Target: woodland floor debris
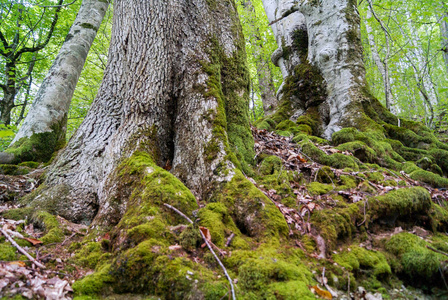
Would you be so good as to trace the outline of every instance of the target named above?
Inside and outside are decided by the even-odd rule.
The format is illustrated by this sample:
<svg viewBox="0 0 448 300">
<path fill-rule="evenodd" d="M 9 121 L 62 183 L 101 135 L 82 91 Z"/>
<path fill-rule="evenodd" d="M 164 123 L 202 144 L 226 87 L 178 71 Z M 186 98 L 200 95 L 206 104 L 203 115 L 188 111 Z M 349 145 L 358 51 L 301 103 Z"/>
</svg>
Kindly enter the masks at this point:
<svg viewBox="0 0 448 300">
<path fill-rule="evenodd" d="M 407 174 L 370 165 L 361 166 L 358 170 L 337 168 L 318 163 L 303 153 L 299 145 L 290 138 L 253 128 L 258 172 L 249 180 L 273 202 L 285 219 L 289 227 L 289 241 L 279 248 L 288 253 L 302 252 L 300 261 L 290 263 L 294 255 L 289 254 L 280 259 L 277 253 L 256 243 L 249 244 L 236 229 L 229 230 L 223 225 L 223 235 L 218 241 L 220 259 L 234 281 L 236 297 L 245 299 L 260 289 L 266 290 L 261 298 L 294 293 L 304 293 L 303 299 L 311 298 L 310 290 L 323 299 L 349 299 L 347 293 L 354 299 L 431 299 L 420 292 L 404 286 L 394 275 L 419 276 L 419 258 L 423 257 L 445 273 L 444 253 L 448 253 L 448 239 L 443 234 L 431 232 L 431 228 L 418 226 L 411 220 L 398 221 L 396 216 L 366 226 L 369 222 L 377 200 L 406 188 L 421 193 L 419 187 L 424 187 L 437 209 L 434 213 L 444 217 L 447 192 L 409 178 Z M 69 299 L 73 297 L 71 286 L 77 279 L 74 289 L 92 284 L 92 296 L 103 291 L 102 285 L 112 284 L 112 267 L 106 261 L 113 255 L 121 255 L 117 263 L 123 266 L 148 246 L 150 256 L 160 257 L 154 261 L 171 260 L 170 267 L 177 271 L 178 265 L 187 266 L 186 281 L 194 283 L 202 277 L 224 276 L 219 270 L 203 273 L 217 263 L 208 255 L 190 226 L 180 224 L 168 228 L 175 238 L 166 239 L 170 244 L 158 243 L 154 237 L 145 241 L 141 235 L 164 236 L 168 234 L 156 216 L 145 216 L 150 227 L 136 226 L 130 232 L 136 246 L 128 245 L 126 254 L 112 253 L 110 244 L 114 233 L 102 233 L 97 236 L 84 225 L 74 224 L 58 216 L 54 218 L 64 235 L 55 243 L 33 245 L 32 240 L 19 242 L 32 255 L 46 266 L 46 270 L 32 268 L 32 263 L 22 256 L 4 239 L 0 241 L 5 257 L 0 265 L 0 271 L 8 275 L 0 278 L 0 296 L 19 295 L 26 297 L 57 297 L 53 299 Z M 39 221 L 51 216 L 43 214 L 40 219 L 16 221 L 3 221 L 8 230 L 38 241 L 44 233 Z M 195 222 L 215 216 L 207 222 L 213 227 L 229 216 L 221 203 L 209 203 L 194 213 Z M 38 180 L 21 175 L 7 176 L 1 178 L 9 190 L 20 193 L 20 187 L 27 193 L 38 185 Z M 331 231 L 324 226 L 343 225 L 352 235 L 336 235 L 333 243 L 326 238 Z M 18 195 L 0 201 L 0 209 L 4 212 L 19 208 Z M 423 241 L 416 250 L 411 247 L 400 249 L 394 241 L 408 241 L 408 234 Z M 349 151 L 342 151 L 323 143 L 314 143 L 315 147 L 329 155 L 337 153 L 353 157 Z M 206 233 L 208 242 L 217 238 L 218 230 L 212 228 Z M 357 205 L 357 219 L 351 219 L 348 208 Z M 227 286 L 219 296 L 232 294 Z M 432 293 L 444 296 L 443 288 Z M 278 284 L 280 278 L 287 278 L 283 285 Z M 325 286 L 333 290 L 334 295 L 328 292 Z M 303 275 L 293 275 L 300 269 Z M 388 254 L 385 248 L 397 254 Z M 37 184 L 31 185 L 32 180 L 36 180 Z M 163 255 L 165 247 L 168 255 Z"/>
</svg>

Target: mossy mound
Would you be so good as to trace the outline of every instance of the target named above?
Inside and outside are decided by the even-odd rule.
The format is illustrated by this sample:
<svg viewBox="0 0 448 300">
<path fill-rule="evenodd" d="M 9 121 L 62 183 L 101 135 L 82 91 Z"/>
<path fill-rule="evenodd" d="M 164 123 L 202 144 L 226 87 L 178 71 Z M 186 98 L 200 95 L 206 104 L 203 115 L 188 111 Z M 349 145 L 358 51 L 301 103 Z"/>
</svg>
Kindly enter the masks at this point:
<svg viewBox="0 0 448 300">
<path fill-rule="evenodd" d="M 11 176 L 18 175 L 25 175 L 29 173 L 32 169 L 29 167 L 22 165 L 16 165 L 4 164 L 0 164 L 0 174 L 5 175 L 13 175 Z"/>
<path fill-rule="evenodd" d="M 446 256 L 431 250 L 426 247 L 431 245 L 430 244 L 414 234 L 408 233 L 401 233 L 391 237 L 385 244 L 385 249 L 394 255 L 394 262 L 393 267 L 396 272 L 402 274 L 408 281 L 417 286 L 426 285 L 425 283 L 429 280 L 434 280 L 431 285 L 435 286 L 437 282 L 441 283 L 440 270 L 445 269 L 446 260 Z M 445 237 L 445 242 L 448 241 Z"/>
</svg>

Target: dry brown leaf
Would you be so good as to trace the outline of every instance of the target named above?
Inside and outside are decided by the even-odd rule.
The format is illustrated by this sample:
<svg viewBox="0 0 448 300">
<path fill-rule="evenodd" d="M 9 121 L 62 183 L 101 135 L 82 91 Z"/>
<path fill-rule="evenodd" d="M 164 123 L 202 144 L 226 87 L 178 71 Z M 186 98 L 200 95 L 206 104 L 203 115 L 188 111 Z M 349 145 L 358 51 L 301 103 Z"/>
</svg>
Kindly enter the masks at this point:
<svg viewBox="0 0 448 300">
<path fill-rule="evenodd" d="M 317 286 L 313 286 L 310 288 L 313 293 L 313 291 L 322 298 L 325 299 L 332 300 L 333 298 L 330 292 L 321 289 Z"/>
<path fill-rule="evenodd" d="M 22 238 L 25 240 L 29 242 L 34 246 L 40 244 L 44 243 L 43 242 L 37 239 L 25 237 L 26 238 Z"/>
<path fill-rule="evenodd" d="M 211 242 L 211 235 L 209 229 L 205 227 L 200 226 L 199 228 L 204 235 L 206 237 L 207 241 Z"/>
<path fill-rule="evenodd" d="M 20 267 L 26 267 L 26 263 L 22 261 L 11 261 L 6 263 L 9 265 L 16 265 Z"/>
</svg>

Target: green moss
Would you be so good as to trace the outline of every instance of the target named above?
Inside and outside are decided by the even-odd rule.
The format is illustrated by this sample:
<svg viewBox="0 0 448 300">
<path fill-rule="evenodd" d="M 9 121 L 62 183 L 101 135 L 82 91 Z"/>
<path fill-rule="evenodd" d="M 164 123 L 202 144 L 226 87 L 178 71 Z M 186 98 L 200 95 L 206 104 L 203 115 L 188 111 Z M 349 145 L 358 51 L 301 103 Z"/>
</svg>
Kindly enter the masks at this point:
<svg viewBox="0 0 448 300">
<path fill-rule="evenodd" d="M 16 260 L 17 255 L 16 252 L 16 248 L 11 245 L 0 243 L 0 261 L 12 261 Z"/>
<path fill-rule="evenodd" d="M 231 181 L 222 188 L 220 194 L 216 195 L 218 202 L 222 203 L 229 209 L 229 213 L 235 221 L 236 225 L 241 232 L 250 236 L 259 238 L 278 237 L 278 234 L 285 235 L 289 232 L 287 225 L 283 216 L 269 199 L 237 170 Z"/>
<path fill-rule="evenodd" d="M 24 161 L 26 162 L 22 162 L 17 165 L 22 166 L 23 166 L 35 169 L 39 167 L 40 165 L 40 163 L 39 162 L 29 161 Z"/>
<path fill-rule="evenodd" d="M 335 179 L 335 175 L 331 168 L 327 166 L 323 166 L 317 171 L 316 178 L 318 182 L 325 183 L 334 183 Z"/>
<path fill-rule="evenodd" d="M 199 232 L 199 228 L 195 228 L 191 225 L 189 225 L 181 234 L 179 237 L 179 244 L 186 250 L 191 252 L 197 249 L 200 243 L 203 242 L 202 238 Z"/>
<path fill-rule="evenodd" d="M 445 257 L 426 248 L 427 243 L 425 241 L 414 235 L 409 233 L 401 233 L 391 237 L 385 244 L 385 248 L 399 259 L 399 263 L 396 266 L 398 272 L 402 272 L 410 279 L 414 282 L 423 279 L 427 280 L 438 274 L 441 262 L 445 260 Z"/>
<path fill-rule="evenodd" d="M 375 151 L 371 148 L 367 146 L 364 142 L 358 141 L 352 141 L 354 142 L 350 142 L 339 145 L 336 149 L 340 150 L 341 151 L 346 151 L 350 152 L 361 161 L 366 162 L 372 163 L 377 161 L 377 155 Z"/>
<path fill-rule="evenodd" d="M 351 251 L 347 250 L 339 254 L 333 256 L 334 261 L 345 268 L 350 271 L 357 271 L 361 269 L 366 270 L 371 272 L 374 277 L 378 276 L 392 273 L 391 268 L 387 262 L 386 258 L 381 252 L 377 251 L 370 251 L 360 247 L 354 246 L 350 247 Z"/>
<path fill-rule="evenodd" d="M 137 244 L 147 239 L 154 238 L 164 237 L 166 232 L 166 228 L 167 224 L 162 220 L 160 216 L 156 216 L 148 219 L 151 220 L 146 223 L 141 224 L 134 227 L 128 230 L 127 234 L 129 239 L 133 241 L 133 243 Z"/>
<path fill-rule="evenodd" d="M 93 274 L 85 276 L 85 277 L 75 282 L 72 286 L 75 296 L 92 295 L 100 294 L 101 292 L 105 291 L 110 284 L 114 283 L 115 279 L 111 275 L 111 267 L 108 263 L 99 270 Z"/>
<path fill-rule="evenodd" d="M 282 161 L 279 157 L 275 156 L 267 156 L 262 162 L 259 167 L 259 173 L 262 175 L 270 175 L 280 171 L 282 167 Z"/>
<path fill-rule="evenodd" d="M 409 175 L 412 179 L 427 183 L 434 187 L 439 188 L 441 188 L 448 187 L 448 179 L 440 176 L 431 172 L 419 169 L 418 169 L 409 174 Z"/>
<path fill-rule="evenodd" d="M 369 180 L 370 181 L 378 183 L 384 180 L 384 175 L 380 172 L 370 172 L 372 173 L 367 173 L 367 177 Z"/>
<path fill-rule="evenodd" d="M 83 266 L 93 269 L 96 267 L 100 259 L 100 258 L 103 254 L 101 243 L 97 242 L 88 242 L 78 251 L 76 253 L 75 257 L 78 262 Z"/>
<path fill-rule="evenodd" d="M 11 209 L 6 211 L 1 214 L 4 218 L 8 219 L 17 220 L 23 220 L 29 217 L 33 214 L 34 210 L 32 207 L 23 207 L 25 208 Z"/>
<path fill-rule="evenodd" d="M 310 194 L 311 195 L 320 195 L 325 194 L 333 190 L 333 186 L 331 185 L 324 184 L 317 182 L 311 182 L 311 183 L 307 185 L 307 190 Z"/>
<path fill-rule="evenodd" d="M 32 217 L 32 221 L 45 229 L 45 235 L 39 239 L 45 244 L 56 243 L 60 242 L 64 239 L 64 234 L 58 221 L 56 217 L 45 211 L 39 211 L 34 213 Z"/>
<path fill-rule="evenodd" d="M 317 299 L 311 292 L 306 283 L 302 281 L 288 281 L 286 282 L 277 282 L 270 284 L 267 288 L 265 295 L 264 294 L 265 299 L 282 299 L 286 300 L 303 299 Z"/>
<path fill-rule="evenodd" d="M 65 144 L 65 125 L 67 121 L 66 115 L 61 122 L 51 126 L 51 132 L 38 133 L 34 134 L 30 137 L 24 137 L 17 141 L 6 150 L 6 152 L 14 154 L 16 163 L 27 161 L 42 162 L 47 162 L 52 156 L 54 152 L 62 148 Z"/>
<path fill-rule="evenodd" d="M 322 164 L 330 166 L 336 168 L 344 169 L 345 168 L 351 168 L 355 170 L 359 170 L 358 165 L 353 158 L 354 157 L 344 155 L 340 153 L 336 153 L 331 155 L 327 155 L 324 151 L 321 150 L 309 141 L 305 141 L 301 143 L 302 148 L 302 152 L 313 160 Z"/>
<path fill-rule="evenodd" d="M 232 232 L 239 236 L 239 231 L 229 214 L 227 207 L 222 203 L 211 203 L 199 211 L 200 225 L 205 227 L 209 229 L 213 243 L 219 247 L 224 247 L 225 240 L 226 234 Z"/>
<path fill-rule="evenodd" d="M 23 166 L 14 165 L 4 164 L 0 164 L 0 174 L 7 175 L 24 175 L 28 174 L 31 170 L 30 168 Z"/>
<path fill-rule="evenodd" d="M 410 218 L 417 220 L 421 217 L 425 218 L 431 208 L 431 198 L 426 189 L 419 187 L 394 190 L 384 195 L 370 198 L 367 199 L 365 214 L 364 213 L 364 201 L 351 204 L 345 204 L 339 201 L 338 206 L 331 209 L 326 209 L 314 211 L 311 217 L 312 223 L 318 230 L 327 243 L 327 251 L 335 247 L 337 239 L 351 238 L 356 229 L 355 224 L 363 223 L 363 226 L 368 227 L 372 224 L 383 224 L 387 226 L 394 226 L 396 219 L 408 220 Z M 327 221 L 332 219 L 332 223 Z"/>
<path fill-rule="evenodd" d="M 185 214 L 190 215 L 197 206 L 196 201 L 190 190 L 183 185 L 174 175 L 156 165 L 148 153 L 140 152 L 135 152 L 130 158 L 124 161 L 117 169 L 114 176 L 118 176 L 118 180 L 123 186 L 121 190 L 124 193 L 130 193 L 127 212 L 120 219 L 117 230 L 123 229 L 137 242 L 142 239 L 137 236 L 139 231 L 148 235 L 157 234 L 154 230 L 164 226 L 166 220 L 156 216 L 160 213 L 160 208 L 163 203 L 167 203 L 175 207 L 181 208 Z M 169 210 L 171 217 L 168 221 L 180 220 L 184 221 L 181 217 Z M 113 204 L 119 207 L 120 203 L 120 195 L 116 195 L 117 199 Z M 147 218 L 152 216 L 156 218 L 151 220 Z M 141 227 L 133 228 L 140 225 L 146 225 Z M 149 228 L 146 226 L 152 226 L 155 228 Z M 109 215 L 109 218 L 114 217 Z"/>
</svg>

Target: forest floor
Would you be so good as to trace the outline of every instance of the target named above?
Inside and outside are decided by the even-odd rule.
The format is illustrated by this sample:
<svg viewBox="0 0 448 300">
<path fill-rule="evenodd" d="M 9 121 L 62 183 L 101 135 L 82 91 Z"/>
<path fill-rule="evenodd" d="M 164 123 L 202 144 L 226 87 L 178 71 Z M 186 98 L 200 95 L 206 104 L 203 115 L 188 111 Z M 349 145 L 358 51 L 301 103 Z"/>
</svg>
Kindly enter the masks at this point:
<svg viewBox="0 0 448 300">
<path fill-rule="evenodd" d="M 436 233 L 412 219 L 383 219 L 381 226 L 372 222 L 366 229 L 364 224 L 374 219 L 371 211 L 375 209 L 369 199 L 386 195 L 405 188 L 421 187 L 428 191 L 432 202 L 444 208 L 448 197 L 448 191 L 411 179 L 407 174 L 369 165 L 359 171 L 329 167 L 314 161 L 301 151 L 301 147 L 290 138 L 253 127 L 252 131 L 255 141 L 256 161 L 256 175 L 248 179 L 271 200 L 283 215 L 289 227 L 289 236 L 293 246 L 303 250 L 312 267 L 314 284 L 308 287 L 319 299 L 435 299 L 448 298 L 448 286 L 445 279 L 448 242 L 447 233 Z M 38 220 L 1 218 L 1 214 L 20 207 L 18 200 L 38 187 L 45 169 L 16 166 L 12 167 L 0 166 L 0 212 L 0 297 L 19 299 L 72 299 L 74 295 L 72 285 L 75 281 L 95 271 L 87 266 L 79 263 L 79 246 L 88 232 L 88 227 L 70 222 L 57 215 L 55 227 L 63 230 L 64 238 L 54 242 L 44 238 L 53 230 Z M 421 240 L 423 249 L 419 255 L 430 256 L 432 252 L 437 255 L 440 284 L 422 283 L 414 284 L 416 280 L 429 280 L 438 274 L 430 274 L 426 277 L 419 277 L 414 270 L 425 266 L 408 267 L 404 262 L 393 265 L 393 259 L 401 259 L 402 252 L 396 256 L 383 254 L 393 236 L 403 237 L 407 234 Z M 349 239 L 322 229 L 334 222 L 346 222 L 339 217 L 345 214 L 349 206 L 357 203 L 360 210 L 358 218 L 348 217 L 355 232 Z M 317 147 L 328 155 L 339 153 L 345 156 L 354 156 L 350 151 L 343 151 L 331 146 L 314 143 Z M 342 275 L 330 270 L 333 266 L 342 269 Z M 108 235 L 96 238 L 95 242 L 109 239 Z M 222 256 L 231 255 L 231 251 L 222 250 Z M 344 275 L 349 282 L 341 282 Z M 132 299 L 128 295 L 121 299 Z M 414 274 L 416 278 L 410 278 L 410 274 Z"/>
</svg>

